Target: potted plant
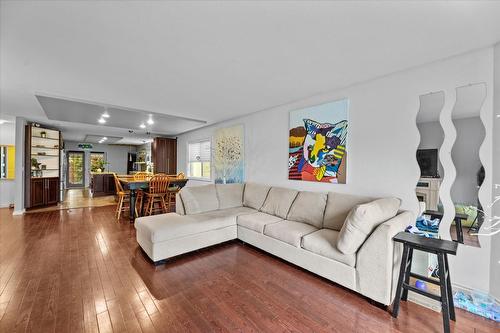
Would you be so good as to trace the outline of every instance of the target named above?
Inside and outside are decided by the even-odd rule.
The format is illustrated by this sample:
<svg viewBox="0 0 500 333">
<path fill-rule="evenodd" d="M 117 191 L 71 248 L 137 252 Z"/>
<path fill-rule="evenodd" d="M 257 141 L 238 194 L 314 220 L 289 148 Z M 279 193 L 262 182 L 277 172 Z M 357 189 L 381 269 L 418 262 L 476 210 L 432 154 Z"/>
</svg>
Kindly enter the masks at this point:
<svg viewBox="0 0 500 333">
<path fill-rule="evenodd" d="M 40 164 L 36 158 L 31 158 L 31 166 L 32 170 L 38 170 L 40 165 Z"/>
</svg>

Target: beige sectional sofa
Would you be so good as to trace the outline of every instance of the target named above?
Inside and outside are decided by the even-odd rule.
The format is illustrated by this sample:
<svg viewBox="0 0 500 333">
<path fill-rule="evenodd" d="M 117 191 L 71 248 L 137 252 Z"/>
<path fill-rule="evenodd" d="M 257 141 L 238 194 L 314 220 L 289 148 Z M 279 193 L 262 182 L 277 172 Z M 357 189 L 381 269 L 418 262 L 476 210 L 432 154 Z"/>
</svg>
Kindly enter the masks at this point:
<svg viewBox="0 0 500 333">
<path fill-rule="evenodd" d="M 357 292 L 385 305 L 392 304 L 401 255 L 401 248 L 392 241 L 392 237 L 412 222 L 413 215 L 407 211 L 398 211 L 399 200 L 392 198 L 379 199 L 336 193 L 321 193 L 301 191 L 252 183 L 243 184 L 211 185 L 183 188 L 177 196 L 176 213 L 137 218 L 135 224 L 138 243 L 147 255 L 155 262 L 198 249 L 237 238 L 243 241 Z"/>
</svg>

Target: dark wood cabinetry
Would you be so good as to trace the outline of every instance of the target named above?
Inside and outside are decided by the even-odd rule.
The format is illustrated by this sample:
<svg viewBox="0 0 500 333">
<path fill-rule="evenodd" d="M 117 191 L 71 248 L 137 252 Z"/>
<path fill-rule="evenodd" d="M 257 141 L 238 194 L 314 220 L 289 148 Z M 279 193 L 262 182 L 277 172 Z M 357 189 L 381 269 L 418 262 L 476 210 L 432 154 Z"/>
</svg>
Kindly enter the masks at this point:
<svg viewBox="0 0 500 333">
<path fill-rule="evenodd" d="M 35 208 L 57 204 L 60 200 L 60 158 L 61 140 L 60 131 L 36 126 L 26 125 L 25 130 L 25 208 Z"/>
<path fill-rule="evenodd" d="M 158 137 L 153 140 L 151 151 L 152 156 L 152 160 L 154 167 L 154 172 L 156 173 L 177 174 L 177 139 L 165 138 Z"/>
<path fill-rule="evenodd" d="M 114 195 L 116 191 L 115 189 L 114 176 L 112 173 L 91 173 L 90 187 L 91 193 L 93 197 L 110 195 Z"/>
<path fill-rule="evenodd" d="M 51 177 L 49 178 L 31 178 L 30 185 L 30 208 L 57 204 L 59 200 L 59 192 L 60 188 L 59 177 Z"/>
<path fill-rule="evenodd" d="M 31 179 L 30 194 L 30 207 L 35 207 L 40 206 L 44 204 L 45 180 L 45 179 L 41 178 L 33 178 L 35 179 Z"/>
</svg>

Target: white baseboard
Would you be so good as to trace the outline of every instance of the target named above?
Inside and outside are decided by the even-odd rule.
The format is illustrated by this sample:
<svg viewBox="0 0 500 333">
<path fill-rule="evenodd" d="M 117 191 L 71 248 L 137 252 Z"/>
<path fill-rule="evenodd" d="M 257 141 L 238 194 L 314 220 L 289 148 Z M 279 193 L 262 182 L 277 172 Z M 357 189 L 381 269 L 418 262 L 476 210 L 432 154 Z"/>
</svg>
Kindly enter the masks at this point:
<svg viewBox="0 0 500 333">
<path fill-rule="evenodd" d="M 12 215 L 23 215 L 25 213 L 25 209 L 21 209 L 23 210 L 18 210 L 16 211 L 15 209 Z"/>
</svg>

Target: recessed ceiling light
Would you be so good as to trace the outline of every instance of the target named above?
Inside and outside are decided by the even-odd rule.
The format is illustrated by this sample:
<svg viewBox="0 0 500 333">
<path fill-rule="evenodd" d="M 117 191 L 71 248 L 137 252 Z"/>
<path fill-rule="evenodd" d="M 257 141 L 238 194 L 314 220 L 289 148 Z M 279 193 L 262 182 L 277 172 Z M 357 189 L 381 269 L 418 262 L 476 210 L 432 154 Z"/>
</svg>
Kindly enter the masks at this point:
<svg viewBox="0 0 500 333">
<path fill-rule="evenodd" d="M 0 125 L 8 122 L 6 121 L 8 120 L 0 119 L 0 120 Z"/>
<path fill-rule="evenodd" d="M 153 125 L 154 123 L 153 118 L 152 120 L 152 115 L 150 115 L 148 121 L 147 119 L 147 123 L 150 125 Z"/>
<path fill-rule="evenodd" d="M 499 118 L 500 118 L 500 114 L 497 114 L 496 117 Z"/>
<path fill-rule="evenodd" d="M 110 116 L 108 112 L 108 110 L 109 109 L 105 108 L 105 112 L 102 114 L 102 118 L 109 118 Z"/>
<path fill-rule="evenodd" d="M 102 124 L 106 123 L 106 120 L 102 117 L 97 121 L 101 124 Z"/>
<path fill-rule="evenodd" d="M 104 137 L 101 139 L 106 140 L 107 140 L 107 137 Z"/>
<path fill-rule="evenodd" d="M 142 122 L 139 126 L 141 127 L 139 128 L 144 128 L 147 126 L 143 123 Z"/>
</svg>

